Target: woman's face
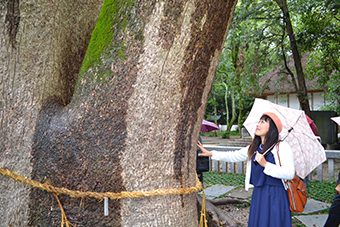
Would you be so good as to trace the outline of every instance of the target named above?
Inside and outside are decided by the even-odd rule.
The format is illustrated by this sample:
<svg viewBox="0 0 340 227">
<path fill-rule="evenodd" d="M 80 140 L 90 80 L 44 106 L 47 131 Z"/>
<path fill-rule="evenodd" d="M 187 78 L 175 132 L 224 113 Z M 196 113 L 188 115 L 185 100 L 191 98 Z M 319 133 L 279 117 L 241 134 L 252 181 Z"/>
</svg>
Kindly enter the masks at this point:
<svg viewBox="0 0 340 227">
<path fill-rule="evenodd" d="M 270 119 L 268 118 L 261 118 L 258 123 L 256 127 L 255 135 L 259 136 L 261 136 L 259 137 L 264 136 L 268 133 L 270 125 Z"/>
</svg>

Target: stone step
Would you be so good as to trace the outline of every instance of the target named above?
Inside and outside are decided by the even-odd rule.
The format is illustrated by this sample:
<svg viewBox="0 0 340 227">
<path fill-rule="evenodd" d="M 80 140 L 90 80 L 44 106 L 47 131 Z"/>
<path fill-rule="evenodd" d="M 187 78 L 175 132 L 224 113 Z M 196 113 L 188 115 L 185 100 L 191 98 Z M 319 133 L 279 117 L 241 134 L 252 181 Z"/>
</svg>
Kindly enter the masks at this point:
<svg viewBox="0 0 340 227">
<path fill-rule="evenodd" d="M 229 146 L 240 147 L 244 147 L 250 144 L 253 141 L 250 139 L 241 139 L 237 140 L 233 139 L 234 140 L 225 140 L 221 142 L 220 143 L 219 145 Z"/>
<path fill-rule="evenodd" d="M 240 147 L 244 147 L 249 145 L 252 141 L 252 139 L 250 138 L 237 138 L 233 137 L 228 139 L 226 139 L 215 137 L 202 137 L 203 144 L 208 144 L 220 146 Z"/>
</svg>

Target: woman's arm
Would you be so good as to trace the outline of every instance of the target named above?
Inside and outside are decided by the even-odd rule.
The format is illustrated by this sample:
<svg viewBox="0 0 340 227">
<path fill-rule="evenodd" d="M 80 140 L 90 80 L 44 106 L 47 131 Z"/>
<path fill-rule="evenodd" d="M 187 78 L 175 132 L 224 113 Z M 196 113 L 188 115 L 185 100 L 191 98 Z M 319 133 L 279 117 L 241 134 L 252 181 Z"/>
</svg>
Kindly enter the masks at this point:
<svg viewBox="0 0 340 227">
<path fill-rule="evenodd" d="M 238 162 L 247 160 L 247 155 L 248 147 L 242 148 L 243 149 L 228 152 L 210 151 L 209 151 L 205 148 L 204 148 L 202 144 L 198 143 L 198 145 L 200 148 L 202 152 L 200 155 L 210 157 L 214 160 L 217 160 L 229 162 Z"/>
<path fill-rule="evenodd" d="M 277 178 L 289 180 L 293 179 L 295 173 L 294 156 L 291 148 L 288 143 L 284 142 L 280 142 L 278 146 L 280 147 L 275 146 L 275 147 L 272 152 L 278 152 L 279 157 L 281 164 L 279 163 L 274 164 L 269 162 L 267 162 L 265 166 L 264 173 L 270 176 Z"/>
</svg>

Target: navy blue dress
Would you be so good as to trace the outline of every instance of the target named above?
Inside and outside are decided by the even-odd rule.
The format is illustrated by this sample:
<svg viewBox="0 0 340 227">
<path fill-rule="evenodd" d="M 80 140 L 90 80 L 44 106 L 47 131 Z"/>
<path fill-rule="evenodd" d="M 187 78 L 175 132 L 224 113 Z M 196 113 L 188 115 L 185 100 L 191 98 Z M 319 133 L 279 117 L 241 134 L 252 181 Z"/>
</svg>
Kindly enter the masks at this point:
<svg viewBox="0 0 340 227">
<path fill-rule="evenodd" d="M 256 155 L 252 158 L 251 167 L 251 172 L 250 183 L 254 186 L 251 203 L 248 223 L 248 227 L 291 227 L 292 223 L 288 197 L 287 193 L 283 186 L 281 179 L 275 178 L 267 175 L 263 173 L 264 169 L 261 165 L 254 161 Z M 274 155 L 269 151 L 266 155 L 267 162 L 275 163 Z M 259 147 L 258 151 L 263 151 Z"/>
</svg>

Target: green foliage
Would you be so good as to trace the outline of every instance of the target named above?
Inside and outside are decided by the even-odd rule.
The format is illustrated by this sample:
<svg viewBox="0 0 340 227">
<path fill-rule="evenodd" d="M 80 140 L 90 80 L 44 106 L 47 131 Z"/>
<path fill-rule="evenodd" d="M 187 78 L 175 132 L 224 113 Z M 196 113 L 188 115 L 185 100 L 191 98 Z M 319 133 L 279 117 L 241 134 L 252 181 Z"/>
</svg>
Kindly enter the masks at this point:
<svg viewBox="0 0 340 227">
<path fill-rule="evenodd" d="M 222 132 L 220 131 L 213 131 L 209 132 L 200 132 L 200 136 L 215 137 L 220 137 L 222 136 Z"/>
<path fill-rule="evenodd" d="M 310 53 L 305 71 L 308 78 L 311 79 L 317 79 L 318 83 L 325 89 L 325 97 L 328 104 L 322 109 L 327 110 L 332 110 L 340 114 L 340 107 L 339 103 L 340 97 L 340 85 L 339 62 L 340 62 L 339 47 L 340 39 L 338 35 L 339 27 L 339 22 L 338 20 L 339 16 L 338 6 L 335 1 L 331 0 L 326 1 L 322 0 L 318 0 L 300 1 L 302 0 L 296 2 L 295 9 L 296 7 L 300 15 L 299 20 L 299 29 L 297 33 L 297 38 L 300 44 L 302 50 Z"/>
<path fill-rule="evenodd" d="M 204 172 L 203 178 L 204 184 L 205 182 L 205 187 L 209 187 L 213 185 L 218 184 L 231 185 L 239 187 L 243 187 L 244 185 L 245 176 L 243 175 L 228 173 L 208 172 Z"/>
<path fill-rule="evenodd" d="M 265 11 L 257 10 L 257 12 L 249 10 L 254 8 L 254 4 L 248 1 L 243 1 L 237 6 L 233 22 L 229 30 L 227 39 L 224 46 L 216 73 L 212 90 L 213 94 L 209 98 L 206 113 L 207 117 L 214 115 L 212 110 L 216 108 L 220 110 L 223 109 L 226 111 L 217 111 L 222 114 L 220 123 L 230 126 L 236 123 L 241 126 L 246 116 L 250 109 L 254 100 L 254 96 L 260 97 L 264 88 L 260 86 L 258 82 L 260 77 L 265 74 L 278 62 L 277 49 L 272 45 L 275 35 L 267 39 L 265 37 L 267 35 L 266 24 L 262 21 L 256 20 L 253 18 L 260 15 L 266 17 L 265 13 L 273 11 Z M 272 3 L 265 2 L 261 3 L 268 8 L 276 8 Z M 239 116 L 237 122 L 233 121 L 232 117 L 235 113 Z M 261 0 L 256 2 L 260 4 Z M 233 106 L 233 100 L 236 106 Z M 228 133 L 224 136 L 228 137 Z M 215 102 L 221 100 L 217 103 Z"/>
<path fill-rule="evenodd" d="M 326 86 L 327 88 L 326 99 L 328 103 L 323 109 L 326 110 L 331 110 L 337 112 L 339 115 L 340 113 L 340 75 L 338 71 L 335 75 L 330 75 L 330 79 L 327 81 Z"/>
<path fill-rule="evenodd" d="M 229 139 L 230 137 L 230 133 L 232 132 L 228 131 L 224 131 L 226 132 L 223 132 L 222 137 L 224 139 Z"/>
<path fill-rule="evenodd" d="M 205 119 L 212 121 L 218 120 L 217 121 L 222 124 L 225 124 L 226 121 L 225 116 L 225 111 L 224 92 L 224 87 L 219 84 L 214 84 L 210 92 L 206 109 L 206 112 Z"/>
<path fill-rule="evenodd" d="M 230 138 L 230 136 L 236 137 L 239 137 L 240 136 L 240 132 L 238 131 L 232 131 L 228 132 L 224 131 L 211 131 L 213 132 L 208 132 L 200 133 L 201 136 L 214 137 L 216 137 L 227 138 L 227 134 Z"/>
<path fill-rule="evenodd" d="M 232 137 L 240 137 L 240 132 L 238 131 L 223 131 L 222 134 L 221 138 L 222 137 L 224 139 L 228 139 Z"/>
<path fill-rule="evenodd" d="M 115 33 L 117 34 L 120 30 L 124 30 L 127 25 L 129 8 L 133 5 L 134 1 L 132 0 L 105 0 L 100 13 L 95 27 L 92 33 L 91 39 L 85 56 L 83 62 L 80 72 L 82 74 L 86 73 L 89 68 L 92 67 L 100 62 L 100 58 L 103 57 L 103 54 L 107 54 L 108 47 L 113 44 L 113 38 Z M 120 42 L 120 45 L 116 47 L 117 51 L 117 56 L 124 59 L 124 44 Z"/>
<path fill-rule="evenodd" d="M 336 191 L 335 190 L 336 182 L 334 181 L 317 181 L 313 180 L 315 181 L 310 181 L 309 184 L 307 188 L 309 197 L 313 198 L 313 199 L 329 203 L 332 203 Z"/>
<path fill-rule="evenodd" d="M 237 124 L 242 124 L 245 117 L 252 104 L 253 97 L 261 97 L 265 88 L 258 83 L 261 78 L 276 69 L 282 68 L 282 79 L 291 80 L 284 68 L 283 59 L 283 53 L 290 61 L 292 53 L 289 40 L 287 36 L 281 11 L 276 2 L 268 0 L 243 0 L 238 3 L 228 34 L 216 73 L 212 89 L 214 95 L 209 97 L 210 101 L 214 96 L 215 102 L 208 101 L 207 116 L 211 116 L 214 105 L 219 109 L 231 109 L 231 95 L 235 98 L 237 104 L 236 108 L 237 114 L 242 115 Z M 339 51 L 340 36 L 338 36 L 339 24 L 339 4 L 334 0 L 287 0 L 289 11 L 299 50 L 301 56 L 308 52 L 308 62 L 304 69 L 307 79 L 316 79 L 325 92 L 325 97 L 328 104 L 324 109 L 339 111 L 340 90 L 339 65 L 340 60 Z M 220 111 L 223 117 L 226 111 Z M 296 73 L 292 65 L 291 70 Z M 225 124 L 225 120 L 220 123 Z"/>
</svg>

